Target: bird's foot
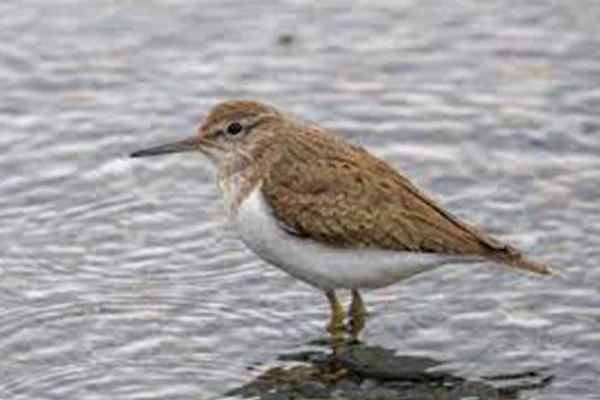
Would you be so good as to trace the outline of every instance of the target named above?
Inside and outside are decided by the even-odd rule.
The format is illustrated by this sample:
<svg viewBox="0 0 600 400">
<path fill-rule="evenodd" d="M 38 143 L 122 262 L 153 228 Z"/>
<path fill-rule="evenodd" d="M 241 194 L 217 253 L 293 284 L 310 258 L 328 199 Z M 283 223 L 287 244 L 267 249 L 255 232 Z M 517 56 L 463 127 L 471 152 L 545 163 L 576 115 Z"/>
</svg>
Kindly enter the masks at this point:
<svg viewBox="0 0 600 400">
<path fill-rule="evenodd" d="M 352 290 L 352 300 L 348 312 L 349 323 L 348 330 L 350 334 L 352 343 L 359 343 L 358 337 L 360 333 L 363 329 L 365 325 L 366 319 L 366 310 L 361 296 L 357 289 Z"/>
<path fill-rule="evenodd" d="M 344 346 L 346 330 L 344 324 L 344 311 L 333 290 L 327 290 L 326 295 L 330 304 L 330 321 L 326 328 L 330 335 L 331 344 L 335 354 Z"/>
</svg>

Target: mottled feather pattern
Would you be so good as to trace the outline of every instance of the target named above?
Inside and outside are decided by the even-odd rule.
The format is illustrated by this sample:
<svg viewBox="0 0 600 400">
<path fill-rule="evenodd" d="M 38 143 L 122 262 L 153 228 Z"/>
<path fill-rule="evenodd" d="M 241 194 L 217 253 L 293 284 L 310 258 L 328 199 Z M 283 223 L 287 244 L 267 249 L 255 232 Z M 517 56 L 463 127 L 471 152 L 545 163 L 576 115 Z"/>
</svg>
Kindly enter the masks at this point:
<svg viewBox="0 0 600 400">
<path fill-rule="evenodd" d="M 301 236 L 334 246 L 377 248 L 404 251 L 457 254 L 487 258 L 537 272 L 548 273 L 548 268 L 523 257 L 517 249 L 502 244 L 448 213 L 385 162 L 371 155 L 360 147 L 353 145 L 318 128 L 294 129 L 295 135 L 287 135 L 284 129 L 278 139 L 282 142 L 275 162 L 269 170 L 262 184 L 263 196 L 278 218 Z"/>
<path fill-rule="evenodd" d="M 220 103 L 212 109 L 199 127 L 195 136 L 177 142 L 133 153 L 135 157 L 185 151 L 201 151 L 219 168 L 218 181 L 231 213 L 235 215 L 243 203 L 258 187 L 266 203 L 285 231 L 334 248 L 364 248 L 404 252 L 444 254 L 483 258 L 544 274 L 550 273 L 550 267 L 527 258 L 516 248 L 506 245 L 483 233 L 444 210 L 390 165 L 359 147 L 318 127 L 309 126 L 285 116 L 274 107 L 255 101 L 241 100 Z M 243 128 L 231 134 L 229 127 L 233 122 Z"/>
</svg>

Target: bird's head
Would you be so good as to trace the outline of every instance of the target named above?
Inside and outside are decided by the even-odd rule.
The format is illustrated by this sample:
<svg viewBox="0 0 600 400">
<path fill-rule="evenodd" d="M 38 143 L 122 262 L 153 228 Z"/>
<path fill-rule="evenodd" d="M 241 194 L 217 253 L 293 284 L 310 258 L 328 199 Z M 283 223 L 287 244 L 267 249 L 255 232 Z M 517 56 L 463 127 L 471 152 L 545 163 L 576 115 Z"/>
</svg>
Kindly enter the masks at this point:
<svg viewBox="0 0 600 400">
<path fill-rule="evenodd" d="M 221 102 L 212 108 L 197 128 L 194 136 L 173 142 L 137 151 L 131 154 L 132 157 L 141 157 L 184 152 L 199 152 L 204 154 L 220 169 L 239 168 L 258 156 L 274 141 L 277 124 L 283 121 L 281 114 L 273 107 L 256 101 L 242 100 Z"/>
</svg>

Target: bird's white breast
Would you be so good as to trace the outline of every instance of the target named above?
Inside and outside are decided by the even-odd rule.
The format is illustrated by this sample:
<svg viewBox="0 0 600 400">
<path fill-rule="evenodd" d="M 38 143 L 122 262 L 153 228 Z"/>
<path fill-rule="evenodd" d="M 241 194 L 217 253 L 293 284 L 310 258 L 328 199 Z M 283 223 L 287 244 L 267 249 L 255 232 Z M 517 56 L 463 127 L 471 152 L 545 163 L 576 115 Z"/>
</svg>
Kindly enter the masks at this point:
<svg viewBox="0 0 600 400">
<path fill-rule="evenodd" d="M 257 187 L 242 203 L 236 212 L 231 214 L 231 220 L 242 241 L 261 258 L 294 276 L 315 286 L 325 288 L 360 288 L 385 286 L 456 260 L 456 256 L 393 251 L 392 250 L 339 248 L 323 244 L 310 239 L 297 237 L 285 231 L 280 225 Z"/>
</svg>

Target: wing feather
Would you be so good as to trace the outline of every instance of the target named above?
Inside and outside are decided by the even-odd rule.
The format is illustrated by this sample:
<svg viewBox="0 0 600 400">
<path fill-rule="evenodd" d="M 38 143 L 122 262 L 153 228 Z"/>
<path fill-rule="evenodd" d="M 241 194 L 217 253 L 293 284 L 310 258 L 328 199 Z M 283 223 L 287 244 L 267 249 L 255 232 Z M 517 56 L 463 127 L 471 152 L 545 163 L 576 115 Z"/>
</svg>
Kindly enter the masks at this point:
<svg viewBox="0 0 600 400">
<path fill-rule="evenodd" d="M 443 253 L 479 256 L 539 272 L 547 272 L 546 266 L 528 261 L 518 250 L 482 233 L 443 209 L 413 184 L 385 162 L 371 155 L 363 149 L 336 137 L 314 129 L 307 129 L 301 141 L 290 134 L 281 140 L 288 140 L 263 182 L 262 191 L 265 199 L 281 222 L 298 236 L 309 238 L 332 246 L 377 248 L 403 251 Z"/>
</svg>

